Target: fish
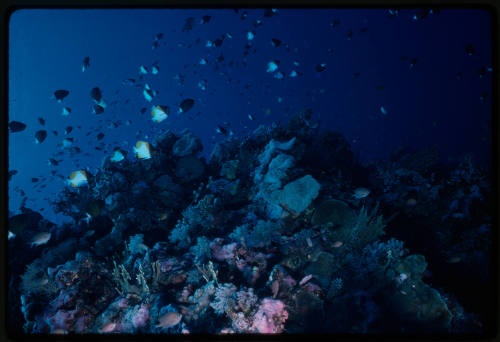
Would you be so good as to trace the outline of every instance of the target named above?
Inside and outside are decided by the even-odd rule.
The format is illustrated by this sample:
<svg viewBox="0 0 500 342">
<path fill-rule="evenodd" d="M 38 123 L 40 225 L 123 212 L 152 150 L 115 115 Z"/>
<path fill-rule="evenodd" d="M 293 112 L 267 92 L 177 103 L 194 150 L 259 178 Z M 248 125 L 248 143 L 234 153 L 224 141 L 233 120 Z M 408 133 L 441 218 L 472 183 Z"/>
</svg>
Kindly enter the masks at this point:
<svg viewBox="0 0 500 342">
<path fill-rule="evenodd" d="M 313 246 L 313 244 L 310 238 L 308 237 L 307 236 L 306 240 L 308 247 L 312 248 Z"/>
<path fill-rule="evenodd" d="M 39 179 L 35 177 L 34 176 L 31 180 L 33 183 L 38 182 Z"/>
<path fill-rule="evenodd" d="M 465 50 L 467 54 L 467 55 L 471 56 L 474 55 L 475 51 L 472 44 L 469 44 L 465 46 Z"/>
<path fill-rule="evenodd" d="M 47 232 L 40 232 L 33 237 L 31 241 L 31 247 L 35 246 L 39 246 L 45 244 L 49 241 L 51 237 L 51 233 Z"/>
<path fill-rule="evenodd" d="M 382 105 L 379 109 L 380 111 L 383 115 L 387 115 L 388 112 L 387 111 Z"/>
<path fill-rule="evenodd" d="M 67 116 L 72 112 L 71 108 L 67 107 L 63 107 L 62 110 L 62 114 L 63 116 Z"/>
<path fill-rule="evenodd" d="M 27 125 L 21 122 L 16 121 L 12 121 L 8 124 L 9 130 L 12 134 L 13 133 L 22 131 L 26 129 Z"/>
<path fill-rule="evenodd" d="M 101 90 L 97 87 L 93 87 L 90 93 L 91 98 L 93 99 L 96 104 L 98 104 L 101 102 L 102 98 L 102 94 Z"/>
<path fill-rule="evenodd" d="M 458 263 L 462 261 L 462 258 L 459 256 L 453 256 L 446 260 L 448 261 L 445 262 L 452 264 Z"/>
<path fill-rule="evenodd" d="M 114 331 L 114 330 L 116 327 L 116 323 L 114 322 L 109 322 L 105 324 L 99 329 L 100 334 L 101 333 L 108 333 Z"/>
<path fill-rule="evenodd" d="M 162 39 L 164 35 L 162 34 L 164 33 L 159 32 L 161 33 L 159 33 L 155 36 L 155 40 L 157 40 L 157 41 Z"/>
<path fill-rule="evenodd" d="M 363 187 L 359 187 L 354 190 L 353 197 L 357 199 L 361 199 L 367 197 L 370 193 L 371 191 L 368 189 Z"/>
<path fill-rule="evenodd" d="M 184 113 L 190 110 L 194 105 L 194 101 L 195 100 L 187 98 L 189 99 L 186 99 L 181 102 L 179 111 L 180 113 Z"/>
<path fill-rule="evenodd" d="M 486 74 L 486 67 L 482 66 L 478 69 L 478 72 L 479 78 L 483 78 Z"/>
<path fill-rule="evenodd" d="M 140 65 L 139 69 L 139 73 L 142 74 L 147 74 L 148 72 L 147 68 L 145 66 L 141 65 Z"/>
<path fill-rule="evenodd" d="M 343 242 L 341 241 L 337 241 L 335 242 L 331 245 L 335 248 L 338 248 L 342 246 L 343 244 Z"/>
<path fill-rule="evenodd" d="M 353 31 L 351 30 L 349 30 L 347 34 L 347 40 L 351 40 L 353 35 Z"/>
<path fill-rule="evenodd" d="M 74 129 L 73 128 L 72 126 L 67 126 L 65 129 L 64 134 L 66 135 L 70 133 L 72 133 L 70 132 Z"/>
<path fill-rule="evenodd" d="M 45 120 L 41 117 L 39 117 L 38 120 L 39 122 L 42 126 L 45 125 Z"/>
<path fill-rule="evenodd" d="M 199 63 L 201 65 L 206 65 L 207 63 L 207 59 L 203 58 L 202 57 Z"/>
<path fill-rule="evenodd" d="M 84 72 L 89 68 L 90 64 L 90 57 L 88 56 L 84 58 L 82 64 L 82 72 Z"/>
<path fill-rule="evenodd" d="M 360 74 L 360 72 L 355 72 L 353 75 L 354 78 L 359 78 Z"/>
<path fill-rule="evenodd" d="M 153 50 L 157 48 L 158 48 L 159 44 L 159 42 L 155 40 L 152 44 L 152 48 Z"/>
<path fill-rule="evenodd" d="M 19 172 L 16 170 L 9 170 L 8 175 L 8 180 L 10 180 L 12 176 L 13 176 Z"/>
<path fill-rule="evenodd" d="M 193 17 L 188 17 L 185 21 L 182 31 L 183 32 L 188 32 L 192 30 L 194 23 L 195 18 Z"/>
<path fill-rule="evenodd" d="M 134 147 L 133 148 L 134 151 L 139 159 L 149 159 L 151 158 L 151 154 L 150 147 L 149 143 L 144 141 L 138 141 Z"/>
<path fill-rule="evenodd" d="M 92 113 L 98 115 L 103 113 L 104 112 L 104 108 L 100 105 L 98 104 L 94 104 L 92 108 Z"/>
<path fill-rule="evenodd" d="M 272 292 L 273 296 L 273 298 L 277 298 L 276 297 L 279 291 L 279 282 L 278 280 L 274 280 L 271 285 Z"/>
<path fill-rule="evenodd" d="M 411 207 L 416 205 L 417 204 L 417 200 L 413 198 L 409 198 L 406 202 L 407 205 Z"/>
<path fill-rule="evenodd" d="M 268 62 L 266 72 L 271 73 L 277 70 L 279 66 L 279 61 L 275 60 L 270 60 L 272 61 Z"/>
<path fill-rule="evenodd" d="M 209 15 L 204 15 L 201 19 L 200 23 L 202 24 L 206 24 L 210 22 L 211 18 L 211 16 Z"/>
<path fill-rule="evenodd" d="M 248 114 L 248 116 L 249 120 L 253 121 L 254 120 L 254 116 L 252 114 Z"/>
<path fill-rule="evenodd" d="M 205 91 L 207 88 L 207 80 L 201 80 L 198 82 L 198 86 L 201 90 Z"/>
<path fill-rule="evenodd" d="M 57 101 L 58 102 L 63 102 L 61 101 L 69 95 L 69 91 L 62 89 L 58 90 L 57 89 L 54 93 L 54 97 Z"/>
<path fill-rule="evenodd" d="M 322 64 L 318 64 L 315 69 L 316 69 L 317 72 L 324 72 L 322 71 L 326 70 L 326 64 L 324 63 L 320 63 Z"/>
<path fill-rule="evenodd" d="M 418 61 L 418 58 L 415 57 L 411 59 L 410 62 L 410 69 L 414 67 Z"/>
<path fill-rule="evenodd" d="M 167 119 L 169 114 L 169 110 L 170 110 L 168 106 L 164 106 L 156 105 L 158 106 L 153 106 L 151 113 L 152 113 L 152 120 L 158 123 L 163 121 L 163 120 Z"/>
<path fill-rule="evenodd" d="M 151 102 L 154 96 L 154 94 L 150 89 L 146 88 L 143 90 L 143 94 L 145 98 L 148 102 Z"/>
<path fill-rule="evenodd" d="M 159 70 L 159 66 L 155 65 L 153 66 L 152 67 L 152 74 L 156 75 L 157 73 L 158 75 Z"/>
<path fill-rule="evenodd" d="M 48 165 L 57 166 L 59 164 L 58 161 L 52 158 L 50 158 L 48 164 Z"/>
<path fill-rule="evenodd" d="M 224 35 L 222 38 L 217 38 L 217 39 L 213 41 L 213 45 L 216 47 L 220 47 L 222 44 L 224 39 Z"/>
<path fill-rule="evenodd" d="M 103 139 L 105 135 L 101 132 L 97 135 L 97 140 L 102 140 Z"/>
<path fill-rule="evenodd" d="M 47 132 L 44 130 L 40 130 L 35 133 L 35 140 L 36 144 L 40 144 L 45 140 L 47 136 Z"/>
<path fill-rule="evenodd" d="M 62 148 L 66 148 L 70 147 L 73 143 L 73 138 L 65 138 L 65 140 L 64 138 L 60 144 Z"/>
<path fill-rule="evenodd" d="M 340 25 L 340 20 L 338 19 L 334 19 L 330 24 L 331 27 L 335 27 L 339 25 Z"/>
<path fill-rule="evenodd" d="M 169 312 L 161 316 L 158 320 L 159 322 L 156 326 L 156 328 L 168 329 L 176 325 L 180 322 L 182 318 L 182 314 L 174 311 L 173 312 Z"/>
<path fill-rule="evenodd" d="M 274 74 L 274 78 L 278 79 L 282 79 L 284 78 L 284 74 L 280 71 L 279 71 Z"/>
<path fill-rule="evenodd" d="M 58 136 L 58 132 L 54 130 L 51 132 L 55 135 L 53 136 Z"/>
<path fill-rule="evenodd" d="M 314 275 L 310 274 L 306 276 L 299 282 L 299 286 L 301 286 L 307 283 L 313 276 Z"/>
<path fill-rule="evenodd" d="M 272 17 L 275 13 L 276 15 L 277 10 L 278 9 L 272 8 L 274 9 L 266 9 L 264 13 L 264 17 Z"/>
<path fill-rule="evenodd" d="M 127 152 L 120 150 L 122 149 L 116 148 L 112 153 L 110 159 L 111 162 L 119 162 L 125 159 L 126 153 Z"/>
<path fill-rule="evenodd" d="M 227 135 L 227 130 L 222 126 L 218 125 L 216 128 L 216 132 L 220 134 Z"/>
<path fill-rule="evenodd" d="M 296 77 L 298 76 L 298 72 L 296 70 L 292 70 L 292 72 L 291 70 L 288 76 L 292 78 Z"/>
<path fill-rule="evenodd" d="M 82 170 L 76 170 L 78 171 L 73 171 L 70 175 L 67 183 L 73 187 L 79 187 L 83 185 L 88 184 L 88 180 L 86 171 Z"/>
<path fill-rule="evenodd" d="M 273 47 L 279 47 L 281 45 L 281 41 L 279 39 L 273 38 L 271 40 L 271 45 L 272 43 Z"/>
<path fill-rule="evenodd" d="M 129 78 L 122 81 L 123 86 L 124 85 L 130 86 L 135 84 L 136 80 L 133 78 Z"/>
<path fill-rule="evenodd" d="M 247 40 L 251 41 L 252 40 L 253 40 L 255 36 L 255 32 L 253 31 L 248 31 L 247 34 Z"/>
<path fill-rule="evenodd" d="M 13 238 L 17 235 L 13 233 L 12 233 L 9 229 L 8 234 L 8 240 L 14 239 Z"/>
</svg>

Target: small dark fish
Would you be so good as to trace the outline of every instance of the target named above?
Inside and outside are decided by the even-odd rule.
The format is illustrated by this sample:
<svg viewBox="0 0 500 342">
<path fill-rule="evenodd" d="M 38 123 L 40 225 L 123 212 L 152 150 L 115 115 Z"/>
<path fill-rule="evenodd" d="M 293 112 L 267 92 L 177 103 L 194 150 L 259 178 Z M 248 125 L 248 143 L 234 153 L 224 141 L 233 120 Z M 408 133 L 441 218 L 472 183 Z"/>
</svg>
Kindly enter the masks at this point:
<svg viewBox="0 0 500 342">
<path fill-rule="evenodd" d="M 92 99 L 97 103 L 99 103 L 100 102 L 102 98 L 102 94 L 100 89 L 98 87 L 94 87 L 91 91 L 90 94 Z"/>
<path fill-rule="evenodd" d="M 144 106 L 143 108 L 141 108 L 140 112 L 142 113 L 140 114 L 145 114 L 147 110 Z"/>
<path fill-rule="evenodd" d="M 63 99 L 69 95 L 69 91 L 61 89 L 62 90 L 57 90 L 54 92 L 54 96 L 55 98 L 58 102 L 62 102 Z"/>
<path fill-rule="evenodd" d="M 366 33 L 368 29 L 365 27 L 364 27 L 360 29 L 361 34 L 362 33 Z"/>
<path fill-rule="evenodd" d="M 44 130 L 40 130 L 35 133 L 36 142 L 37 144 L 41 144 L 46 138 L 47 136 L 47 132 Z"/>
<path fill-rule="evenodd" d="M 410 68 L 413 68 L 416 64 L 418 62 L 418 58 L 414 57 L 416 58 L 412 58 L 410 62 Z"/>
<path fill-rule="evenodd" d="M 50 158 L 49 161 L 49 165 L 57 166 L 59 163 L 58 161 L 52 158 Z"/>
<path fill-rule="evenodd" d="M 389 9 L 385 12 L 391 17 L 394 17 L 399 15 L 399 10 L 397 9 Z"/>
<path fill-rule="evenodd" d="M 224 37 L 222 38 L 218 38 L 213 42 L 214 46 L 219 47 L 222 45 Z"/>
<path fill-rule="evenodd" d="M 194 17 L 190 17 L 188 18 L 187 18 L 184 24 L 184 26 L 182 30 L 182 32 L 188 32 L 192 30 L 194 23 L 195 18 Z"/>
<path fill-rule="evenodd" d="M 45 125 L 45 120 L 41 117 L 39 117 L 38 120 L 39 122 L 42 126 Z"/>
<path fill-rule="evenodd" d="M 380 91 L 385 89 L 386 87 L 386 85 L 377 85 L 376 88 L 377 91 Z"/>
<path fill-rule="evenodd" d="M 84 58 L 82 66 L 82 72 L 85 72 L 88 68 L 90 65 L 90 57 L 88 56 Z"/>
<path fill-rule="evenodd" d="M 324 72 L 322 71 L 326 70 L 326 64 L 322 63 L 323 64 L 318 64 L 315 69 L 316 69 L 317 72 Z"/>
<path fill-rule="evenodd" d="M 99 115 L 97 114 L 102 114 L 104 112 L 104 108 L 101 106 L 97 104 L 94 104 L 93 107 L 93 113 Z"/>
<path fill-rule="evenodd" d="M 184 113 L 190 110 L 194 105 L 194 100 L 192 99 L 186 99 L 182 101 L 180 105 L 180 112 L 184 112 Z"/>
<path fill-rule="evenodd" d="M 330 26 L 335 27 L 339 25 L 340 25 L 340 21 L 339 19 L 335 19 L 331 22 L 333 23 L 330 23 Z"/>
<path fill-rule="evenodd" d="M 10 180 L 12 176 L 16 175 L 18 172 L 17 170 L 10 170 L 8 173 L 8 180 Z"/>
<path fill-rule="evenodd" d="M 211 16 L 207 15 L 206 15 L 202 17 L 201 24 L 206 24 L 210 22 L 211 18 Z"/>
<path fill-rule="evenodd" d="M 73 128 L 72 126 L 67 126 L 65 129 L 64 134 L 66 135 L 72 132 Z"/>
<path fill-rule="evenodd" d="M 54 130 L 54 131 L 51 132 L 54 134 L 54 136 L 58 136 L 58 132 Z"/>
<path fill-rule="evenodd" d="M 154 49 L 158 48 L 159 44 L 158 41 L 155 40 L 152 45 L 152 49 Z"/>
<path fill-rule="evenodd" d="M 216 132 L 220 134 L 227 135 L 227 130 L 222 126 L 218 125 L 216 128 Z"/>
<path fill-rule="evenodd" d="M 164 36 L 163 33 L 159 32 L 161 33 L 159 33 L 155 36 L 155 40 L 161 40 L 163 37 Z"/>
<path fill-rule="evenodd" d="M 104 134 L 103 133 L 99 133 L 97 136 L 98 141 L 99 140 L 102 140 L 104 138 Z"/>
<path fill-rule="evenodd" d="M 128 78 L 130 79 L 123 80 L 122 83 L 124 85 L 134 85 L 136 81 L 134 78 Z"/>
<path fill-rule="evenodd" d="M 279 47 L 281 45 L 281 41 L 279 39 L 273 38 L 271 40 L 273 47 Z"/>
<path fill-rule="evenodd" d="M 351 40 L 353 35 L 353 31 L 351 30 L 349 30 L 347 34 L 347 39 L 350 40 Z"/>
<path fill-rule="evenodd" d="M 8 125 L 9 129 L 11 133 L 18 132 L 25 130 L 26 126 L 27 125 L 21 122 L 15 121 L 11 121 Z"/>
<path fill-rule="evenodd" d="M 31 180 L 33 183 L 38 182 L 39 179 L 35 177 L 34 176 Z"/>
<path fill-rule="evenodd" d="M 465 50 L 468 55 L 470 56 L 474 55 L 475 51 L 472 44 L 469 44 L 465 46 Z"/>
<path fill-rule="evenodd" d="M 246 11 L 242 12 L 242 13 L 240 17 L 241 20 L 245 20 L 247 18 L 248 14 L 248 13 L 249 12 Z"/>
<path fill-rule="evenodd" d="M 353 75 L 353 77 L 357 79 L 358 77 L 359 79 L 360 73 L 361 72 L 355 72 Z"/>
<path fill-rule="evenodd" d="M 264 17 L 268 17 L 267 18 L 271 17 L 276 13 L 276 9 L 266 9 L 264 13 Z"/>
<path fill-rule="evenodd" d="M 479 78 L 483 78 L 486 74 L 486 67 L 482 66 L 478 69 L 478 72 Z"/>
</svg>

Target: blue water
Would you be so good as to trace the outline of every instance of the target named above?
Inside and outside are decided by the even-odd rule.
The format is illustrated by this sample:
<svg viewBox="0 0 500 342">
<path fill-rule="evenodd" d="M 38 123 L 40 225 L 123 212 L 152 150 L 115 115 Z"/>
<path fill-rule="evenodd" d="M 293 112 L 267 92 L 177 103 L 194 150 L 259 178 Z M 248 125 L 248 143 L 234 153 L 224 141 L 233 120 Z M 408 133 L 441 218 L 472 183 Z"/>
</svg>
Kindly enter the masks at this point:
<svg viewBox="0 0 500 342">
<path fill-rule="evenodd" d="M 385 157 L 396 147 L 409 146 L 417 149 L 437 145 L 445 162 L 454 161 L 470 152 L 482 166 L 489 167 L 491 148 L 491 72 L 480 78 L 477 71 L 480 67 L 490 67 L 492 62 L 490 18 L 488 12 L 480 10 L 442 10 L 421 20 L 412 20 L 415 10 L 400 10 L 398 16 L 392 17 L 383 10 L 291 10 L 280 9 L 270 18 L 263 17 L 264 10 L 249 10 L 246 20 L 241 20 L 242 10 L 197 10 L 18 10 L 11 16 L 9 28 L 9 119 L 27 123 L 25 131 L 9 134 L 9 170 L 18 170 L 9 183 L 9 211 L 16 214 L 21 204 L 20 188 L 27 194 L 27 207 L 41 212 L 48 219 L 58 223 L 68 219 L 55 214 L 49 204 L 66 185 L 64 181 L 72 171 L 87 167 L 93 173 L 115 146 L 130 152 L 126 158 L 134 158 L 132 148 L 137 140 L 153 141 L 154 136 L 166 128 L 178 133 L 187 127 L 203 140 L 205 157 L 209 156 L 214 143 L 225 138 L 214 130 L 221 124 L 239 136 L 247 134 L 262 124 L 268 125 L 275 121 L 285 122 L 297 111 L 310 108 L 323 129 L 337 129 L 345 135 L 358 157 L 365 163 Z M 145 81 L 160 94 L 148 104 L 139 88 L 122 85 L 124 78 L 139 78 L 139 65 L 150 67 L 156 60 L 160 68 L 158 75 L 145 74 Z M 71 157 L 67 152 L 55 157 L 67 126 L 74 126 L 70 135 L 82 152 Z M 91 88 L 100 87 L 108 107 L 101 116 L 92 114 Z M 160 123 L 152 122 L 150 112 L 152 103 L 171 107 L 171 117 Z M 270 60 L 279 60 L 279 69 L 286 76 L 281 81 L 265 70 Z M 186 98 L 193 98 L 196 104 L 188 113 L 176 113 L 180 102 Z M 60 104 L 50 97 L 56 89 L 67 89 L 71 93 Z M 221 47 L 205 47 L 207 40 L 216 40 L 228 32 L 233 38 L 225 38 Z M 35 144 L 35 132 L 40 129 L 48 130 L 47 139 L 41 144 Z M 195 17 L 193 29 L 187 33 L 182 31 L 187 17 Z M 161 31 L 164 35 L 157 49 L 152 49 L 153 38 Z M 90 68 L 82 73 L 82 59 L 90 56 Z M 69 106 L 73 112 L 67 117 L 61 115 L 62 106 Z M 467 44 L 473 44 L 475 53 L 470 57 L 464 49 Z M 48 166 L 49 157 L 62 160 L 58 166 Z M 292 68 L 303 74 L 295 78 L 287 77 Z M 211 15 L 210 23 L 200 24 L 202 15 Z M 173 77 L 179 73 L 185 76 L 183 86 Z M 197 87 L 200 80 L 207 80 L 207 91 Z M 321 63 L 326 63 L 326 70 L 320 73 L 314 69 Z M 272 47 L 271 38 L 282 40 L 279 47 Z M 255 30 L 255 38 L 249 42 L 246 33 Z M 117 128 L 109 128 L 110 122 L 123 121 Z M 222 53 L 224 58 L 215 71 L 216 60 Z M 252 44 L 247 57 L 243 55 L 247 43 Z M 410 59 L 417 57 L 419 61 L 410 69 Z M 44 129 L 37 120 L 38 116 L 46 120 Z M 256 18 L 263 22 L 258 28 L 252 24 Z M 201 58 L 208 59 L 208 65 L 198 65 Z M 106 135 L 100 142 L 96 137 L 100 131 Z M 480 102 L 480 94 L 488 92 L 486 100 Z M 94 149 L 103 144 L 108 153 Z M 330 25 L 335 18 L 341 23 L 334 27 Z M 142 107 L 148 108 L 144 116 L 139 112 Z M 380 112 L 381 105 L 387 110 L 386 116 Z M 253 114 L 256 120 L 250 121 L 247 114 Z M 459 71 L 464 77 L 460 80 L 455 76 Z M 38 183 L 32 183 L 32 177 L 39 177 Z M 352 40 L 346 37 L 352 29 Z"/>
</svg>

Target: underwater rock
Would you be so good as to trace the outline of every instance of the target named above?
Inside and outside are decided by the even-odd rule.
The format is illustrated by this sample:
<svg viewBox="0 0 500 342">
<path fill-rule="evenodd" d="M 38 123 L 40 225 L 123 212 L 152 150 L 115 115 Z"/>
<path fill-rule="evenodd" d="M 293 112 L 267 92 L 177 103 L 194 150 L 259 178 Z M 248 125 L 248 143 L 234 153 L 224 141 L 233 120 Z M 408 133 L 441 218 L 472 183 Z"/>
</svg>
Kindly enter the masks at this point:
<svg viewBox="0 0 500 342">
<path fill-rule="evenodd" d="M 353 209 L 350 208 L 345 202 L 338 200 L 334 199 L 330 199 L 325 201 L 316 209 L 312 218 L 312 225 L 322 225 L 326 224 L 330 222 L 341 226 L 345 223 L 352 222 L 352 221 L 356 215 Z"/>
<path fill-rule="evenodd" d="M 173 146 L 173 154 L 176 156 L 183 157 L 196 154 L 202 150 L 202 145 L 201 140 L 190 132 L 185 130 L 181 138 L 177 140 Z"/>
<path fill-rule="evenodd" d="M 178 139 L 174 133 L 169 130 L 155 137 L 154 142 L 155 146 L 162 150 L 169 151 L 170 151 L 172 147 Z"/>
<path fill-rule="evenodd" d="M 230 160 L 223 163 L 221 168 L 220 175 L 221 176 L 226 178 L 229 180 L 233 180 L 237 177 L 237 173 L 239 162 L 239 160 Z"/>
<path fill-rule="evenodd" d="M 279 195 L 277 196 L 279 203 L 285 206 L 297 214 L 302 213 L 312 202 L 319 194 L 320 185 L 311 175 L 307 175 L 284 186 L 283 190 L 279 191 Z"/>
<path fill-rule="evenodd" d="M 184 182 L 189 182 L 194 180 L 200 177 L 204 174 L 205 168 L 205 164 L 199 159 L 193 156 L 188 156 L 180 159 L 177 164 L 175 172 L 175 175 Z"/>
</svg>

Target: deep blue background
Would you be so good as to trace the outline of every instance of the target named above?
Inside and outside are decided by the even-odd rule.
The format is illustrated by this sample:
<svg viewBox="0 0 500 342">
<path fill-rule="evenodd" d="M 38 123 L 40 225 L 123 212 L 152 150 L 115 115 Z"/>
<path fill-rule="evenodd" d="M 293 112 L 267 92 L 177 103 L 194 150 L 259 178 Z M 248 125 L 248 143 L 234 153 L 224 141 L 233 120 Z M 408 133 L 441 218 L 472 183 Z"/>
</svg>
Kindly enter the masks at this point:
<svg viewBox="0 0 500 342">
<path fill-rule="evenodd" d="M 480 80 L 477 69 L 492 66 L 489 13 L 479 10 L 443 10 L 422 20 L 411 20 L 416 10 L 400 10 L 399 16 L 391 17 L 383 10 L 280 10 L 271 18 L 263 18 L 264 10 L 249 10 L 246 20 L 240 20 L 241 13 L 227 10 L 19 10 L 11 16 L 9 28 L 9 119 L 27 123 L 27 130 L 9 135 L 9 169 L 19 170 L 9 183 L 9 211 L 17 213 L 21 200 L 18 189 L 23 189 L 28 197 L 27 207 L 40 211 L 49 219 L 57 221 L 46 201 L 66 186 L 62 178 L 49 175 L 52 169 L 65 178 L 74 170 L 85 167 L 95 171 L 106 154 L 93 148 L 103 142 L 108 145 L 108 152 L 118 145 L 129 152 L 128 158 L 133 158 L 132 147 L 138 139 L 149 140 L 164 128 L 179 132 L 186 127 L 203 139 L 205 157 L 211 153 L 213 142 L 224 138 L 215 132 L 216 125 L 227 121 L 237 136 L 247 134 L 260 125 L 278 121 L 285 122 L 297 111 L 311 107 L 322 128 L 338 129 L 346 136 L 362 161 L 383 158 L 393 149 L 400 146 L 424 147 L 438 145 L 445 161 L 453 161 L 467 153 L 473 153 L 476 160 L 489 167 L 491 148 L 491 72 Z M 143 98 L 142 89 L 122 85 L 121 80 L 138 77 L 141 63 L 149 68 L 154 61 L 159 61 L 159 75 L 146 75 L 145 80 L 160 93 L 151 103 L 171 106 L 171 116 L 161 123 L 153 123 L 150 113 L 151 105 Z M 58 167 L 48 166 L 48 159 L 61 149 L 57 146 L 64 137 L 64 127 L 74 126 L 71 136 L 83 152 L 72 158 L 67 153 Z M 90 89 L 99 86 L 109 107 L 101 117 L 91 113 Z M 273 59 L 279 60 L 286 79 L 280 80 L 266 72 L 266 64 Z M 37 117 L 45 118 L 48 137 L 41 145 L 35 144 L 34 133 L 41 128 Z M 182 114 L 175 113 L 183 98 L 195 98 L 196 104 L 190 112 Z M 61 104 L 50 98 L 56 89 L 68 89 L 71 93 Z M 204 47 L 207 40 L 215 40 L 228 32 L 233 36 L 225 39 L 221 47 Z M 243 57 L 249 29 L 256 33 L 249 56 Z M 181 32 L 187 17 L 196 18 L 191 32 Z M 158 49 L 152 50 L 153 39 L 158 32 L 165 34 Z M 90 56 L 90 68 L 82 74 L 81 65 L 84 56 Z M 131 125 L 122 124 L 117 128 L 109 128 L 110 121 L 131 120 Z M 197 85 L 201 78 L 208 81 L 208 90 L 202 91 Z M 67 118 L 61 115 L 62 106 L 69 106 L 73 111 Z M 314 69 L 318 63 L 326 63 L 327 70 L 319 74 Z M 473 43 L 475 54 L 468 57 L 464 46 Z M 178 72 L 186 76 L 184 86 L 173 78 Z M 286 77 L 293 68 L 304 75 L 296 78 Z M 215 59 L 222 53 L 225 59 L 215 71 Z M 200 25 L 202 15 L 213 16 L 208 24 Z M 483 104 L 479 98 L 482 91 L 488 91 L 489 96 Z M 281 39 L 281 47 L 271 46 L 271 38 Z M 107 135 L 100 143 L 95 137 L 100 131 Z M 418 57 L 416 67 L 409 69 L 410 60 Z M 262 19 L 262 26 L 253 27 L 254 19 Z M 334 28 L 329 24 L 336 18 L 341 24 Z M 380 113 L 380 105 L 389 111 L 385 116 Z M 201 58 L 209 60 L 207 65 L 198 65 Z M 31 177 L 41 177 L 38 183 L 31 183 Z M 346 39 L 349 29 L 353 31 L 352 40 Z M 463 80 L 456 80 L 457 71 L 463 74 Z M 139 112 L 144 105 L 148 110 L 143 116 Z M 377 85 L 386 85 L 385 90 L 376 90 Z M 254 122 L 248 119 L 249 112 L 255 116 Z M 297 68 L 292 64 L 295 59 L 301 63 Z M 271 109 L 270 116 L 264 115 L 267 108 Z M 40 183 L 48 186 L 41 190 Z"/>
</svg>

